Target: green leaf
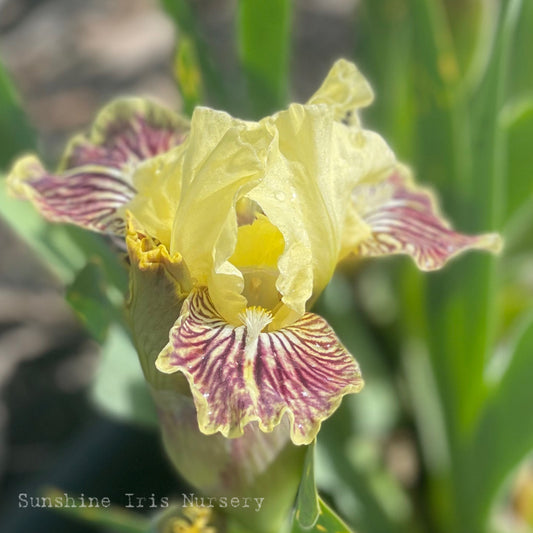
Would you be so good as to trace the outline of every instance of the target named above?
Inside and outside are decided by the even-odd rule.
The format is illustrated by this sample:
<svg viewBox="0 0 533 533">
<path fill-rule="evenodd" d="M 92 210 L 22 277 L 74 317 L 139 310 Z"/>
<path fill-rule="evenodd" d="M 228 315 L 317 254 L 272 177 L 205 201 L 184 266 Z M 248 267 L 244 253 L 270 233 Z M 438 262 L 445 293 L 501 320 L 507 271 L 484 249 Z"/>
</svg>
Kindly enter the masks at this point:
<svg viewBox="0 0 533 533">
<path fill-rule="evenodd" d="M 525 202 L 533 197 L 533 181 L 531 177 L 531 170 L 533 166 L 533 151 L 531 147 L 531 139 L 533 139 L 533 97 L 508 107 L 505 111 L 502 119 L 506 140 L 506 154 L 505 163 L 507 179 L 507 193 L 506 220 L 510 219 Z"/>
<path fill-rule="evenodd" d="M 478 495 L 480 509 L 472 512 L 477 512 L 483 517 L 487 517 L 492 502 L 501 486 L 509 474 L 533 448 L 533 426 L 531 422 L 531 384 L 533 380 L 533 312 L 523 320 L 509 348 L 511 358 L 508 366 L 487 404 L 480 422 L 472 448 L 470 460 L 475 481 L 475 490 Z"/>
<path fill-rule="evenodd" d="M 494 324 L 497 318 L 495 258 L 478 254 L 462 260 L 460 264 L 449 269 L 444 285 L 449 295 L 440 298 L 441 307 L 449 309 L 447 331 L 441 331 L 433 345 L 446 347 L 448 360 L 453 360 L 452 381 L 459 384 L 456 411 L 459 415 L 459 434 L 463 434 L 462 438 L 467 438 L 468 429 L 478 413 L 485 393 L 483 374 L 487 355 L 494 348 Z M 501 18 L 497 30 L 490 59 L 478 90 L 471 95 L 468 107 L 472 140 L 471 147 L 471 167 L 469 188 L 464 194 L 464 209 L 462 213 L 476 231 L 494 230 L 502 225 L 506 181 L 504 170 L 504 139 L 499 118 L 504 102 L 508 62 L 513 36 L 521 6 L 521 0 L 511 0 L 502 4 Z M 430 297 L 438 293 L 442 296 L 442 287 L 437 287 Z M 440 311 L 436 324 L 442 324 Z M 443 354 L 438 352 L 437 357 L 442 358 Z"/>
<path fill-rule="evenodd" d="M 416 175 L 423 182 L 431 181 L 438 189 L 445 199 L 450 199 L 454 182 L 460 178 L 461 162 L 458 158 L 461 153 L 456 148 L 456 138 L 454 90 L 458 82 L 459 70 L 445 13 L 442 7 L 442 2 L 430 0 L 408 0 L 407 5 L 411 12 L 412 32 L 411 52 L 412 56 L 411 73 L 411 88 L 412 110 L 415 116 L 413 131 L 414 135 L 413 158 L 410 162 L 414 165 Z"/>
<path fill-rule="evenodd" d="M 368 433 L 369 428 L 365 428 L 361 418 L 379 417 L 380 403 L 384 401 L 383 395 L 384 389 L 379 388 L 376 377 L 364 374 L 367 384 L 360 395 L 346 397 L 334 415 L 323 424 L 318 439 L 318 454 L 319 460 L 314 466 L 320 474 L 318 479 L 337 506 L 361 531 L 402 532 L 409 514 L 409 505 L 406 496 L 395 479 L 381 464 L 380 447 L 385 435 L 373 438 Z M 354 439 L 354 430 L 359 435 Z M 373 400 L 376 405 L 368 406 Z M 371 396 L 363 400 L 370 392 Z M 367 404 L 366 408 L 362 402 Z"/>
<path fill-rule="evenodd" d="M 107 339 L 102 349 L 101 360 L 94 380 L 92 385 L 91 396 L 97 406 L 110 415 L 126 421 L 149 427 L 157 427 L 157 415 L 143 375 L 137 354 L 128 335 L 117 323 L 110 327 Z"/>
<path fill-rule="evenodd" d="M 174 68 L 176 77 L 183 100 L 184 110 L 189 116 L 192 115 L 194 107 L 202 102 L 204 90 L 201 70 L 198 59 L 196 48 L 192 39 L 186 35 L 182 35 L 179 44 L 176 55 Z"/>
<path fill-rule="evenodd" d="M 413 117 L 413 158 L 409 161 L 419 182 L 435 185 L 442 200 L 444 211 L 461 231 L 477 231 L 491 229 L 483 225 L 485 215 L 479 216 L 479 198 L 470 197 L 471 167 L 468 111 L 461 89 L 460 71 L 447 18 L 441 0 L 408 0 L 412 33 L 410 74 L 412 79 L 411 102 Z M 446 268 L 445 272 L 427 276 L 427 282 L 414 275 L 406 276 L 404 282 L 408 286 L 404 291 L 418 294 L 425 299 L 426 309 L 407 308 L 402 319 L 423 329 L 417 334 L 427 336 L 430 345 L 431 359 L 446 420 L 448 438 L 457 443 L 475 413 L 482 393 L 482 371 L 486 349 L 486 325 L 490 311 L 486 293 L 491 264 L 487 257 L 467 257 Z M 478 191 L 488 194 L 486 188 Z"/>
<path fill-rule="evenodd" d="M 314 465 L 315 443 L 313 442 L 308 448 L 305 460 L 302 479 L 296 502 L 291 529 L 291 533 L 322 533 L 326 532 L 347 533 L 351 533 L 351 531 L 341 519 L 323 501 L 317 494 L 314 473 Z"/>
<path fill-rule="evenodd" d="M 429 285 L 428 306 L 432 359 L 446 413 L 451 444 L 459 454 L 482 404 L 485 392 L 483 373 L 487 354 L 492 351 L 496 308 L 495 260 L 488 255 L 472 254 L 447 268 L 445 272 L 433 275 Z M 447 134 L 456 136 L 447 140 L 451 158 L 458 154 L 457 166 L 449 166 L 448 170 L 455 179 L 453 220 L 462 230 L 485 231 L 497 228 L 501 223 L 505 181 L 503 173 L 503 139 L 499 125 L 499 113 L 503 106 L 503 101 L 507 60 L 520 2 L 506 2 L 507 9 L 502 14 L 488 67 L 476 92 L 471 96 L 466 108 L 459 92 L 455 93 L 454 123 L 456 127 Z M 463 139 L 464 131 L 471 131 L 471 140 Z M 461 490 L 465 490 L 465 484 L 460 482 Z M 467 498 L 461 498 L 463 504 Z"/>
<path fill-rule="evenodd" d="M 448 529 L 460 532 L 483 531 L 486 516 L 481 510 L 486 504 L 476 482 L 478 473 L 470 459 L 470 449 L 473 430 L 483 408 L 487 393 L 484 374 L 487 357 L 494 348 L 498 304 L 495 259 L 487 255 L 472 254 L 447 268 L 445 272 L 432 276 L 427 303 L 432 361 L 442 403 L 445 409 L 449 446 L 452 462 L 453 489 L 449 497 L 454 499 L 455 515 Z M 462 230 L 487 231 L 501 226 L 505 193 L 503 139 L 499 118 L 504 102 L 508 60 L 512 38 L 520 7 L 520 0 L 502 3 L 500 19 L 489 63 L 476 92 L 470 96 L 466 109 L 460 102 L 456 105 L 462 116 L 456 115 L 457 125 L 470 132 L 470 142 L 463 146 L 456 144 L 456 151 L 462 154 L 460 161 L 461 171 L 455 176 L 464 182 L 456 201 L 456 220 Z M 460 129 L 456 129 L 457 139 L 461 139 Z"/>
<path fill-rule="evenodd" d="M 412 22 L 406 4 L 406 0 L 382 0 L 378 2 L 371 0 L 363 0 L 358 7 L 358 16 L 354 18 L 357 47 L 355 53 L 357 64 L 369 79 L 376 92 L 376 103 L 364 110 L 365 122 L 384 136 L 401 158 L 412 159 L 413 139 L 412 131 L 414 115 L 413 106 L 415 102 L 412 96 L 411 78 L 406 67 L 411 61 Z M 392 78 L 395 83 L 389 83 Z"/>
<path fill-rule="evenodd" d="M 28 121 L 26 116 L 22 109 L 14 87 L 7 72 L 0 62 L 0 170 L 5 169 L 11 162 L 14 157 L 22 151 L 33 150 L 36 145 L 36 136 Z"/>
<path fill-rule="evenodd" d="M 0 178 L 0 194 L 1 216 L 12 229 L 18 235 L 35 251 L 37 255 L 50 270 L 54 274 L 65 284 L 71 284 L 78 273 L 90 258 L 97 258 L 104 272 L 107 279 L 120 293 L 125 294 L 128 286 L 127 277 L 127 272 L 123 263 L 108 241 L 104 237 L 74 226 L 48 223 L 35 209 L 29 202 L 13 198 L 8 194 L 5 179 Z"/>
<path fill-rule="evenodd" d="M 56 276 L 65 283 L 69 283 L 74 279 L 75 273 L 85 265 L 85 254 L 78 243 L 71 239 L 65 226 L 47 223 L 36 211 L 30 203 L 13 198 L 8 195 L 5 180 L 0 180 L 0 195 L 1 215 L 7 223 L 37 254 Z"/>
<path fill-rule="evenodd" d="M 402 108 L 411 116 L 410 120 L 395 121 L 394 135 L 412 139 L 402 144 L 413 151 L 409 160 L 419 181 L 434 184 L 442 197 L 443 208 L 458 229 L 467 232 L 486 231 L 500 227 L 505 180 L 502 171 L 502 137 L 499 129 L 499 113 L 502 108 L 511 38 L 516 20 L 517 3 L 502 2 L 497 32 L 491 38 L 490 60 L 484 63 L 476 78 L 480 82 L 474 94 L 468 93 L 465 80 L 460 77 L 460 69 L 443 0 L 416 0 L 372 2 L 367 0 L 365 7 L 377 17 L 392 13 L 409 13 L 401 23 L 412 38 L 410 52 L 400 66 L 409 80 L 408 95 Z M 435 377 L 438 396 L 436 404 L 443 412 L 445 435 L 450 453 L 452 472 L 446 471 L 448 464 L 437 460 L 444 472 L 430 471 L 429 482 L 432 486 L 444 479 L 446 506 L 439 502 L 434 506 L 441 508 L 433 519 L 444 530 L 467 532 L 483 530 L 470 501 L 477 498 L 470 481 L 475 475 L 468 464 L 468 447 L 487 392 L 484 382 L 484 371 L 487 354 L 492 350 L 495 314 L 497 310 L 495 290 L 494 259 L 484 254 L 472 254 L 455 262 L 442 273 L 427 275 L 423 283 L 410 266 L 404 281 L 404 294 L 413 295 L 403 301 L 402 326 L 409 324 L 411 338 L 427 340 L 431 356 L 431 374 Z M 398 67 L 392 64 L 393 53 L 387 47 L 387 35 L 383 47 L 381 70 L 389 75 L 376 92 L 396 91 L 390 80 Z M 405 50 L 405 35 L 397 45 Z M 392 32 L 402 33 L 393 23 Z M 462 65 L 469 63 L 466 55 Z M 399 92 L 396 101 L 402 102 Z"/>
<path fill-rule="evenodd" d="M 111 321 L 113 320 L 114 312 L 113 306 L 106 294 L 106 285 L 101 266 L 95 262 L 91 261 L 85 265 L 75 278 L 74 282 L 67 287 L 66 296 L 67 301 L 85 326 L 91 335 L 100 343 L 104 342 Z"/>
<path fill-rule="evenodd" d="M 286 105 L 288 92 L 288 68 L 290 55 L 291 19 L 291 10 L 292 4 L 290 0 L 239 0 L 238 9 L 238 39 L 241 64 L 245 74 L 254 117 L 259 118 L 278 110 Z"/>
<path fill-rule="evenodd" d="M 320 498 L 318 498 L 318 513 L 316 521 L 312 526 L 305 527 L 296 520 L 293 523 L 291 533 L 354 533 L 331 508 Z"/>
<path fill-rule="evenodd" d="M 497 20 L 498 10 L 495 2 L 488 2 L 484 0 L 465 0 L 455 1 L 451 0 L 443 3 L 445 9 L 450 22 L 450 29 L 453 37 L 458 63 L 464 76 L 475 79 L 488 60 L 488 52 L 490 52 L 490 38 Z"/>
<path fill-rule="evenodd" d="M 518 22 L 522 4 L 522 0 L 509 0 L 502 3 L 501 20 L 494 41 L 492 53 L 479 89 L 472 95 L 470 104 L 473 124 L 473 159 L 471 195 L 477 197 L 478 209 L 482 215 L 481 223 L 496 225 L 501 224 L 504 212 L 505 192 L 504 137 L 500 119 L 500 114 L 504 106 L 507 86 L 509 79 L 509 63 L 515 30 Z M 481 189 L 485 193 L 480 196 Z"/>
<path fill-rule="evenodd" d="M 319 517 L 313 531 L 320 532 L 351 533 L 353 532 L 332 509 L 319 497 Z"/>
<path fill-rule="evenodd" d="M 297 498 L 295 513 L 295 521 L 302 527 L 308 529 L 315 525 L 319 515 L 319 508 L 318 495 L 316 489 L 314 470 L 314 463 L 315 443 L 313 442 L 308 448 L 305 459 L 302 479 Z"/>
<path fill-rule="evenodd" d="M 507 89 L 507 93 L 511 99 L 521 99 L 530 97 L 533 90 L 533 62 L 528 59 L 525 52 L 533 49 L 533 2 L 528 1 L 521 4 L 523 4 L 513 37 L 514 41 L 513 52 L 509 58 L 509 83 Z"/>
<path fill-rule="evenodd" d="M 190 1 L 184 0 L 161 0 L 162 6 L 174 22 L 178 31 L 178 38 L 183 41 L 188 49 L 187 53 L 189 61 L 193 61 L 199 67 L 203 81 L 203 85 L 208 92 L 208 96 L 212 105 L 225 109 L 229 106 L 229 96 L 222 77 L 219 71 L 213 64 L 209 50 L 201 33 L 196 15 Z M 184 96 L 186 103 L 189 96 L 185 91 Z M 181 46 L 180 41 L 177 46 Z M 179 83 L 183 83 L 183 78 Z"/>
</svg>

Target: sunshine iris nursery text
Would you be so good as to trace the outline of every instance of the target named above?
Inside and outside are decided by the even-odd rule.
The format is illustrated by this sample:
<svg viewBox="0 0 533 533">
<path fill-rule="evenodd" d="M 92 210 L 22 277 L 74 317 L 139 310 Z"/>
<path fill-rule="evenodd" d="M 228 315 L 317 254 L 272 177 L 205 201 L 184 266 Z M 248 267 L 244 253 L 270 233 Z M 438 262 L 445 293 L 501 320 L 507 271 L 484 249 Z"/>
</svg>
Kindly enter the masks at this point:
<svg viewBox="0 0 533 533">
<path fill-rule="evenodd" d="M 33 496 L 21 492 L 18 496 L 18 508 L 110 508 L 112 504 L 110 497 L 87 496 L 82 493 L 73 497 L 67 493 L 58 494 L 53 496 Z M 183 507 L 218 508 L 250 508 L 258 512 L 262 509 L 264 498 L 252 497 L 221 496 L 217 497 L 200 496 L 193 493 L 181 494 L 181 501 L 175 501 Z M 166 496 L 158 497 L 153 493 L 149 496 L 124 493 L 123 508 L 147 509 L 162 508 L 168 508 L 171 504 Z"/>
</svg>

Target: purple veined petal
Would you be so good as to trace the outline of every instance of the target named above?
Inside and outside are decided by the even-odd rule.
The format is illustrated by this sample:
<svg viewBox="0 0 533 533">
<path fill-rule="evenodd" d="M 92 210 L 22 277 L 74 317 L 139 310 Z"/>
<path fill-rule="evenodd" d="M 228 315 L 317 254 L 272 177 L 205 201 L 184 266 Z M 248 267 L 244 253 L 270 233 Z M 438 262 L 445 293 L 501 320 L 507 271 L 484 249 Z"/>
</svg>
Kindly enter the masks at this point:
<svg viewBox="0 0 533 533">
<path fill-rule="evenodd" d="M 498 252 L 501 248 L 501 240 L 498 234 L 484 234 L 475 236 L 465 235 L 454 231 L 440 213 L 432 193 L 425 189 L 415 186 L 407 176 L 398 171 L 379 183 L 360 184 L 353 190 L 352 197 L 357 213 L 370 229 L 372 235 L 359 243 L 355 251 L 360 256 L 372 257 L 396 254 L 409 254 L 421 270 L 428 271 L 439 269 L 449 260 L 461 252 L 471 249 L 477 249 Z"/>
<path fill-rule="evenodd" d="M 60 165 L 61 170 L 88 164 L 97 164 L 118 168 L 136 163 L 164 152 L 182 143 L 188 132 L 189 125 L 188 121 L 162 106 L 152 101 L 138 98 L 127 98 L 114 101 L 104 108 L 98 115 L 89 134 L 76 136 L 69 145 Z"/>
<path fill-rule="evenodd" d="M 31 200 L 44 217 L 51 221 L 75 224 L 94 231 L 121 235 L 125 233 L 124 206 L 137 194 L 131 180 L 135 169 L 141 161 L 165 152 L 184 141 L 188 128 L 188 122 L 172 112 L 150 101 L 132 98 L 115 101 L 101 111 L 88 135 L 78 135 L 68 146 L 57 173 L 48 173 L 37 158 L 31 155 L 23 157 L 16 162 L 8 178 L 8 186 L 15 195 Z"/>
<path fill-rule="evenodd" d="M 60 175 L 48 174 L 38 159 L 32 156 L 27 156 L 17 162 L 10 176 L 10 189 L 18 195 L 30 199 L 45 218 L 51 221 L 75 224 L 94 231 L 122 235 L 125 231 L 125 222 L 123 208 L 135 195 L 135 189 L 123 177 L 122 173 L 116 168 L 93 165 L 85 165 L 67 171 Z"/>
<path fill-rule="evenodd" d="M 315 437 L 323 420 L 329 417 L 339 405 L 343 395 L 360 391 L 363 383 L 358 365 L 323 318 L 308 312 L 294 324 L 277 331 L 260 332 L 271 319 L 266 312 L 257 308 L 248 308 L 243 319 L 244 325 L 235 327 L 225 322 L 213 306 L 206 289 L 198 289 L 191 294 L 180 317 L 170 332 L 170 342 L 159 356 L 155 366 L 165 373 L 182 371 L 188 379 L 197 409 L 200 430 L 207 434 L 220 432 L 227 437 L 239 437 L 248 423 L 256 420 L 262 431 L 270 431 L 279 424 L 284 414 L 289 416 L 291 440 L 296 444 L 309 444 Z"/>
</svg>

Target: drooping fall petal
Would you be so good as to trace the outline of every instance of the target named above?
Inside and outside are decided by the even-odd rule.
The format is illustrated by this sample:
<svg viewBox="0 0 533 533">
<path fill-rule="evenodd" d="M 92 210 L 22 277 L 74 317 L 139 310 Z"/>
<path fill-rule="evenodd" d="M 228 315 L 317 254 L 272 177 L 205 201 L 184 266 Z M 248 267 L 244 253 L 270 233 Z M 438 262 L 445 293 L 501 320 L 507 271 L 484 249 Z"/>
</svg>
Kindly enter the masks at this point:
<svg viewBox="0 0 533 533">
<path fill-rule="evenodd" d="M 124 232 L 125 226 L 123 207 L 134 197 L 136 192 L 132 182 L 132 175 L 138 163 L 163 152 L 182 142 L 188 129 L 187 122 L 159 105 L 141 99 L 127 99 L 117 101 L 104 108 L 97 118 L 89 135 L 79 135 L 72 140 L 68 147 L 56 174 L 47 172 L 42 164 L 35 156 L 29 155 L 17 161 L 8 177 L 8 184 L 13 194 L 30 199 L 41 213 L 51 221 L 72 223 L 95 231 L 119 234 Z"/>
<path fill-rule="evenodd" d="M 440 213 L 433 195 L 430 191 L 413 184 L 408 170 L 400 166 L 397 171 L 380 181 L 356 186 L 352 193 L 353 207 L 367 228 L 367 234 L 357 245 L 355 249 L 356 254 L 362 256 L 384 256 L 394 254 L 409 254 L 421 270 L 427 271 L 439 269 L 450 259 L 456 255 L 469 249 L 479 249 L 497 252 L 501 247 L 501 238 L 496 234 L 486 234 L 475 236 L 464 235 L 453 230 Z"/>
<path fill-rule="evenodd" d="M 338 406 L 343 395 L 360 391 L 363 385 L 358 365 L 340 342 L 327 322 L 316 314 L 307 313 L 290 327 L 267 333 L 261 331 L 271 318 L 262 310 L 250 307 L 243 316 L 243 325 L 235 327 L 224 321 L 214 307 L 205 289 L 199 289 L 192 292 L 170 334 L 170 342 L 159 356 L 155 366 L 165 373 L 182 372 L 188 379 L 198 413 L 199 429 L 208 435 L 219 431 L 226 437 L 239 437 L 248 423 L 257 421 L 261 430 L 270 431 L 279 423 L 284 414 L 288 414 L 292 442 L 296 444 L 309 444 L 315 437 L 322 423 Z"/>
<path fill-rule="evenodd" d="M 97 164 L 119 168 L 147 159 L 164 152 L 182 143 L 188 133 L 189 125 L 188 121 L 161 105 L 149 100 L 137 98 L 127 98 L 114 101 L 102 109 L 95 120 L 89 135 L 78 135 L 71 141 L 61 162 L 60 170 L 90 164 Z"/>
<path fill-rule="evenodd" d="M 27 156 L 16 163 L 8 179 L 10 190 L 16 194 L 30 199 L 43 216 L 51 221 L 75 224 L 94 231 L 118 234 L 123 233 L 125 226 L 123 208 L 135 195 L 135 190 L 118 169 L 96 165 L 88 165 L 65 171 L 59 175 L 49 174 L 35 156 Z"/>
</svg>

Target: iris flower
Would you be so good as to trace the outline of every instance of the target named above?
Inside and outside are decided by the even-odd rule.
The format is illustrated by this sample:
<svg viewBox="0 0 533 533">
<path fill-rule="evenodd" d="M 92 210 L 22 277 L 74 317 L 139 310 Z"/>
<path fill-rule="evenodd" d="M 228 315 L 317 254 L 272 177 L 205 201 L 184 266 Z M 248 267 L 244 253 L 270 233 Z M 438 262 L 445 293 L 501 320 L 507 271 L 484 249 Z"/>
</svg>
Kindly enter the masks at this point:
<svg viewBox="0 0 533 533">
<path fill-rule="evenodd" d="M 270 432 L 286 415 L 294 444 L 309 444 L 315 437 L 323 420 L 332 414 L 345 394 L 359 392 L 364 384 L 358 364 L 323 318 L 308 311 L 331 278 L 338 262 L 349 256 L 363 258 L 407 253 L 421 270 L 440 269 L 450 258 L 470 248 L 498 251 L 500 244 L 498 235 L 467 236 L 454 231 L 440 213 L 433 193 L 415 184 L 408 168 L 399 163 L 385 141 L 377 134 L 362 127 L 357 113 L 374 99 L 369 84 L 353 64 L 342 59 L 335 64 L 317 92 L 304 104 L 295 104 L 258 122 L 235 119 L 226 113 L 201 106 L 195 109 L 190 122 L 154 103 L 133 99 L 118 101 L 102 110 L 89 135 L 74 138 L 56 174 L 49 174 L 35 156 L 26 156 L 16 163 L 8 180 L 12 190 L 31 201 L 51 221 L 68 222 L 99 232 L 125 235 L 133 275 L 145 273 L 148 284 L 142 292 L 132 285 L 132 302 L 140 309 L 149 290 L 150 273 L 162 272 L 179 306 L 151 308 L 152 322 L 166 313 L 173 323 L 154 364 L 161 373 L 181 373 L 186 379 L 196 407 L 199 428 L 203 433 L 239 437 L 248 423 L 255 422 L 261 431 Z"/>
</svg>

